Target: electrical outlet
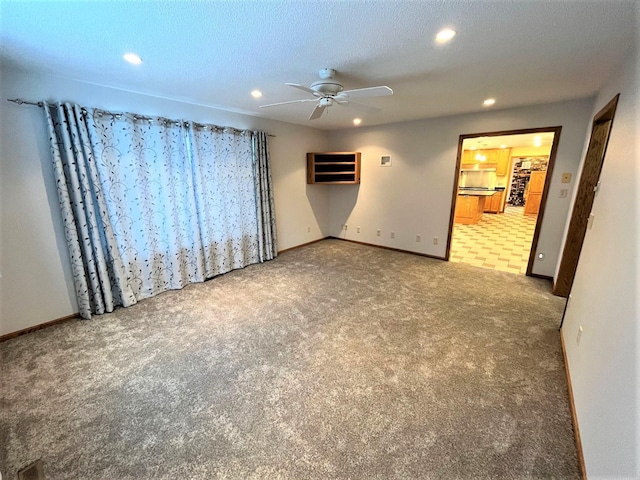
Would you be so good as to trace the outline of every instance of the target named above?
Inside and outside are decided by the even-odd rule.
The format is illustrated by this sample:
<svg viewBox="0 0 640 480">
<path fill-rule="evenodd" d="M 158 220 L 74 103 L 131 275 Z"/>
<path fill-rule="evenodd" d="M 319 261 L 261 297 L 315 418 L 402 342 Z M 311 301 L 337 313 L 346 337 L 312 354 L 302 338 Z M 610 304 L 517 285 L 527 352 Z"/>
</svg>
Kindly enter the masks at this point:
<svg viewBox="0 0 640 480">
<path fill-rule="evenodd" d="M 356 228 L 357 233 L 360 233 L 361 232 L 361 228 L 362 227 L 358 226 Z"/>
<path fill-rule="evenodd" d="M 561 189 L 560 192 L 559 198 L 566 198 L 568 193 L 568 189 Z"/>
<path fill-rule="evenodd" d="M 348 230 L 348 225 L 346 224 L 343 225 L 343 230 L 346 231 Z"/>
<path fill-rule="evenodd" d="M 562 175 L 561 182 L 564 183 L 570 183 L 571 179 L 571 173 L 563 173 Z"/>
<path fill-rule="evenodd" d="M 420 235 L 416 235 L 416 242 L 419 242 L 417 243 L 421 242 L 421 237 Z"/>
<path fill-rule="evenodd" d="M 395 232 L 391 231 L 393 232 L 390 232 L 390 238 L 393 239 L 395 238 Z"/>
<path fill-rule="evenodd" d="M 580 343 L 581 338 L 583 331 L 583 327 L 581 326 L 579 326 L 578 332 L 576 338 L 576 344 L 579 345 Z"/>
<path fill-rule="evenodd" d="M 310 233 L 311 231 L 311 227 L 309 226 L 307 226 L 307 233 Z"/>
<path fill-rule="evenodd" d="M 438 237 L 433 237 L 433 243 L 434 245 L 438 245 L 439 239 L 438 241 Z"/>
<path fill-rule="evenodd" d="M 378 237 L 381 236 L 381 230 L 379 229 L 378 228 L 376 234 Z"/>
</svg>

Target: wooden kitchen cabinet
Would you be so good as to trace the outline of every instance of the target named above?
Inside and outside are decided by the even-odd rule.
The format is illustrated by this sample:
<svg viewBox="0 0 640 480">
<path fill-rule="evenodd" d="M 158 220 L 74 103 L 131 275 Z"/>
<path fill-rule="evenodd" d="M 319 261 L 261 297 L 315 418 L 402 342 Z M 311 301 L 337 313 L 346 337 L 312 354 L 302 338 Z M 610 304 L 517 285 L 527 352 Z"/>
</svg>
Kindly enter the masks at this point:
<svg viewBox="0 0 640 480">
<path fill-rule="evenodd" d="M 504 176 L 509 173 L 510 165 L 510 158 L 511 148 L 499 149 L 496 171 L 496 176 Z"/>
<path fill-rule="evenodd" d="M 486 158 L 486 159 L 484 163 L 487 164 L 493 165 L 497 164 L 499 156 L 499 149 L 487 149 L 482 151 Z"/>
<path fill-rule="evenodd" d="M 506 149 L 492 149 L 464 150 L 462 154 L 461 163 L 461 168 L 465 169 L 478 168 L 496 168 L 496 175 L 506 175 L 509 168 L 510 158 L 510 149 L 504 148 Z M 484 157 L 485 161 L 481 161 L 478 157 Z"/>
<path fill-rule="evenodd" d="M 491 213 L 500 213 L 502 210 L 502 203 L 504 195 L 504 191 L 495 193 L 492 197 L 486 197 L 485 200 L 484 212 Z"/>
<path fill-rule="evenodd" d="M 546 171 L 532 171 L 528 184 L 528 192 L 525 197 L 524 215 L 537 215 L 539 212 L 540 205 L 546 177 Z"/>
<path fill-rule="evenodd" d="M 467 195 L 458 195 L 455 208 L 454 221 L 455 223 L 464 224 L 476 224 L 481 219 L 484 210 L 485 200 L 485 196 Z"/>
</svg>

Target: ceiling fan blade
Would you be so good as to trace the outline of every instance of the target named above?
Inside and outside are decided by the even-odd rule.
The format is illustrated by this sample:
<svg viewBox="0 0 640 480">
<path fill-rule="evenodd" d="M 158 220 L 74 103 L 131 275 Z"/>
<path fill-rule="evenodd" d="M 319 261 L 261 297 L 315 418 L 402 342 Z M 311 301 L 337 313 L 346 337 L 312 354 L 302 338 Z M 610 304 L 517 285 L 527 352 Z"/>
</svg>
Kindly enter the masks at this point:
<svg viewBox="0 0 640 480">
<path fill-rule="evenodd" d="M 313 120 L 316 119 L 320 117 L 324 111 L 326 107 L 319 104 L 318 103 L 309 118 L 309 120 Z"/>
<path fill-rule="evenodd" d="M 318 100 L 315 98 L 311 99 L 303 99 L 288 101 L 270 104 L 264 105 L 260 105 L 259 108 L 263 108 L 276 106 L 289 104 L 300 103 L 312 102 L 316 102 Z"/>
<path fill-rule="evenodd" d="M 346 104 L 358 110 L 369 113 L 376 113 L 380 111 L 381 109 L 379 108 L 367 105 L 352 101 L 348 101 Z"/>
<path fill-rule="evenodd" d="M 376 87 L 371 87 L 349 90 L 342 91 L 339 95 L 345 95 L 351 98 L 361 97 L 376 96 L 384 96 L 393 95 L 393 90 L 386 86 L 378 86 Z"/>
<path fill-rule="evenodd" d="M 318 92 L 316 92 L 313 90 L 303 85 L 291 83 L 285 83 L 285 85 L 293 87 L 311 94 L 315 96 L 319 96 Z"/>
</svg>

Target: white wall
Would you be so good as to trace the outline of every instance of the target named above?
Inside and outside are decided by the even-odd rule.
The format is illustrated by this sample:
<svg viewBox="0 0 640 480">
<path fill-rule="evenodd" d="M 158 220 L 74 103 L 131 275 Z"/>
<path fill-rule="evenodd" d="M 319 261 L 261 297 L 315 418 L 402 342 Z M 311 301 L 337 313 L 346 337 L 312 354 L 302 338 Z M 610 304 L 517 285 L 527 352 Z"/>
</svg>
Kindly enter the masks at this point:
<svg viewBox="0 0 640 480">
<path fill-rule="evenodd" d="M 273 174 L 279 250 L 328 236 L 329 190 L 325 187 L 308 188 L 306 184 L 306 152 L 326 150 L 327 133 L 319 130 L 129 92 L 47 76 L 18 73 L 4 68 L 2 75 L 0 106 L 0 183 L 0 335 L 15 331 L 75 313 L 77 308 L 54 184 L 43 113 L 38 107 L 20 106 L 4 100 L 18 97 L 29 100 L 70 101 L 93 107 L 191 120 L 241 128 L 261 129 L 277 136 L 269 139 Z"/>
<path fill-rule="evenodd" d="M 568 186 L 560 183 L 561 173 L 570 172 L 575 179 L 582 152 L 593 103 L 593 98 L 522 108 L 491 111 L 472 114 L 337 131 L 330 134 L 330 145 L 333 150 L 362 151 L 361 186 L 332 186 L 330 201 L 330 233 L 335 236 L 437 256 L 444 258 L 449 225 L 459 135 L 464 134 L 542 127 L 563 126 L 537 251 L 545 253 L 545 260 L 534 262 L 533 273 L 550 276 L 554 274 L 569 206 L 569 198 L 559 198 L 559 190 Z M 380 155 L 391 155 L 392 167 L 379 167 Z M 340 229 L 345 222 L 349 227 L 346 232 Z M 382 229 L 382 236 L 376 237 L 376 229 Z M 421 235 L 422 243 L 416 243 L 416 235 Z M 438 245 L 433 245 L 433 237 L 438 237 Z M 390 231 L 395 231 L 395 239 L 390 238 Z M 356 226 L 361 226 L 361 233 L 357 234 Z M 574 181 L 568 185 L 572 190 Z"/>
<path fill-rule="evenodd" d="M 619 71 L 614 72 L 610 83 L 600 92 L 595 103 L 592 117 L 618 93 L 620 97 L 600 178 L 601 186 L 593 205 L 594 223 L 586 234 L 562 331 L 565 342 L 587 472 L 589 479 L 640 478 L 640 330 L 638 326 L 640 314 L 640 261 L 638 253 L 640 242 L 640 123 L 640 64 L 637 51 L 631 54 Z M 584 328 L 578 345 L 577 334 L 580 326 Z"/>
</svg>

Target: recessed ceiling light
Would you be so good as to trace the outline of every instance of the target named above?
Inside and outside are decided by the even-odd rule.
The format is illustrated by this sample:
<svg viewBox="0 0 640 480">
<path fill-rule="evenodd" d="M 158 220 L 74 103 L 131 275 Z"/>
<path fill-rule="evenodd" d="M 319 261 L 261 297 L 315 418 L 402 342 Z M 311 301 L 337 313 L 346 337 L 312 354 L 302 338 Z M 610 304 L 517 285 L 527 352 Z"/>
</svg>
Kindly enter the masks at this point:
<svg viewBox="0 0 640 480">
<path fill-rule="evenodd" d="M 507 148 L 507 146 L 503 144 L 499 147 L 502 149 Z"/>
<path fill-rule="evenodd" d="M 123 55 L 124 60 L 131 64 L 136 65 L 140 65 L 142 62 L 142 60 L 137 54 L 133 53 L 127 53 Z"/>
<path fill-rule="evenodd" d="M 446 28 L 442 30 L 436 35 L 436 42 L 442 44 L 449 42 L 456 34 L 456 31 L 453 30 L 449 28 Z"/>
<path fill-rule="evenodd" d="M 538 147 L 541 146 L 541 137 L 537 136 L 535 137 L 534 138 L 534 145 Z"/>
<path fill-rule="evenodd" d="M 258 98 L 262 97 L 262 92 L 256 89 L 251 92 L 251 94 L 254 98 Z"/>
<path fill-rule="evenodd" d="M 491 106 L 495 104 L 496 100 L 493 98 L 489 98 L 485 100 L 484 99 L 483 106 Z"/>
<path fill-rule="evenodd" d="M 359 118 L 354 118 L 353 122 L 354 126 L 355 124 L 356 126 L 361 124 L 362 120 Z"/>
</svg>

